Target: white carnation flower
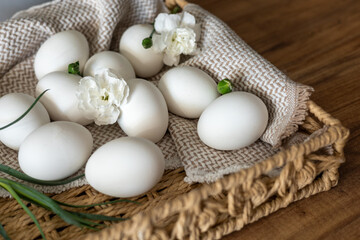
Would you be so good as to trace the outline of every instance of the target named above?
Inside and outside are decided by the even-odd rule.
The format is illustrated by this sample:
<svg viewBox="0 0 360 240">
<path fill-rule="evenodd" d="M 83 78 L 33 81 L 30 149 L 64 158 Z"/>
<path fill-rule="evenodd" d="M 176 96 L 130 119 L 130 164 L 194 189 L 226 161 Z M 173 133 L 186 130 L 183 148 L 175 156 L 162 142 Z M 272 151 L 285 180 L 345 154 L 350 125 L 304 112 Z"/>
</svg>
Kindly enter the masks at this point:
<svg viewBox="0 0 360 240">
<path fill-rule="evenodd" d="M 126 103 L 129 93 L 129 88 L 126 82 L 123 78 L 119 77 L 108 69 L 104 69 L 99 72 L 93 77 L 88 76 L 81 79 L 77 93 L 77 97 L 79 101 L 79 109 L 84 112 L 87 118 L 95 120 L 96 125 L 106 125 L 115 123 L 118 119 L 121 113 L 120 106 L 122 103 Z"/>
<path fill-rule="evenodd" d="M 197 53 L 197 46 L 196 42 L 200 35 L 200 28 L 198 24 L 196 24 L 195 17 L 189 13 L 185 12 L 179 14 L 169 14 L 163 13 L 159 14 L 155 20 L 154 26 L 157 33 L 152 36 L 153 45 L 153 49 L 158 52 L 164 52 L 164 63 L 170 66 L 174 65 L 178 65 L 180 58 L 181 54 L 193 55 Z"/>
<path fill-rule="evenodd" d="M 174 65 L 178 65 L 180 59 L 180 55 L 183 54 L 192 55 L 196 53 L 197 48 L 196 39 L 196 35 L 193 29 L 185 27 L 187 28 L 177 28 L 169 32 L 164 33 L 160 35 L 153 35 L 154 46 L 154 50 L 160 52 L 165 52 L 164 59 L 164 63 L 170 66 Z"/>
<path fill-rule="evenodd" d="M 165 33 L 171 31 L 180 26 L 181 21 L 181 17 L 180 14 L 173 14 L 161 13 L 156 17 L 154 25 L 155 29 L 158 33 Z"/>
</svg>

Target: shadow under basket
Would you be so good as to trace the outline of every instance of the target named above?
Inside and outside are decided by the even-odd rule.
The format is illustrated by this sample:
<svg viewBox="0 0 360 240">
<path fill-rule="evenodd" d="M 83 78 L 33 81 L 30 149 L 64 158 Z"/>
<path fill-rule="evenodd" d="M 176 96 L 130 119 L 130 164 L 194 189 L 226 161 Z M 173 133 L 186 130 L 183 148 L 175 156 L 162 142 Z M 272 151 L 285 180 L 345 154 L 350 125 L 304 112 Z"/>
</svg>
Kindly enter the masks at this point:
<svg viewBox="0 0 360 240">
<path fill-rule="evenodd" d="M 161 181 L 149 192 L 143 196 L 131 199 L 142 204 L 126 203 L 120 203 L 83 209 L 85 212 L 128 218 L 128 220 L 116 223 L 104 222 L 109 226 L 99 231 L 84 229 L 69 225 L 52 213 L 28 203 L 28 206 L 38 219 L 47 238 L 52 239 L 179 239 L 217 239 L 234 231 L 241 230 L 244 226 L 287 206 L 293 202 L 330 189 L 338 184 L 338 167 L 345 161 L 343 149 L 349 134 L 349 130 L 342 126 L 339 120 L 335 119 L 310 100 L 308 104 L 309 113 L 305 121 L 299 128 L 299 132 L 311 134 L 320 129 L 325 129 L 320 134 L 303 143 L 294 145 L 257 164 L 252 167 L 227 176 L 211 184 L 189 184 L 184 182 L 185 173 L 183 169 L 178 169 L 166 172 Z M 13 199 L 0 199 L 0 221 L 9 235 L 13 239 L 35 239 L 41 237 L 37 228 L 31 219 Z M 89 186 L 83 186 L 55 195 L 51 195 L 54 199 L 72 204 L 84 205 L 113 200 L 113 198 L 99 193 Z M 275 169 L 281 169 L 279 174 L 270 178 L 267 174 Z"/>
</svg>

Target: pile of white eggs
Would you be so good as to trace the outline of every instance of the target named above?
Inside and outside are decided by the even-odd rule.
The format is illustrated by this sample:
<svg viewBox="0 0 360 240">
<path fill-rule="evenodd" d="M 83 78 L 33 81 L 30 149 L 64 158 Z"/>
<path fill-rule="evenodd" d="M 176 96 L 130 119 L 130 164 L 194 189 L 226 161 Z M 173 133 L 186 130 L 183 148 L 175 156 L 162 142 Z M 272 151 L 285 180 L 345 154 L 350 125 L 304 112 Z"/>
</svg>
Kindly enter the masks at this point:
<svg viewBox="0 0 360 240">
<path fill-rule="evenodd" d="M 142 194 L 150 190 L 162 177 L 165 164 L 164 156 L 156 143 L 160 141 L 166 133 L 168 125 L 168 111 L 184 118 L 194 119 L 198 118 L 198 135 L 206 145 L 219 150 L 235 150 L 251 144 L 261 136 L 267 126 L 268 112 L 263 102 L 257 96 L 244 92 L 234 92 L 221 96 L 217 91 L 216 82 L 205 72 L 194 67 L 175 67 L 167 71 L 160 80 L 158 87 L 144 79 L 156 75 L 163 68 L 163 54 L 142 47 L 142 40 L 150 35 L 154 26 L 143 24 L 131 26 L 124 32 L 120 41 L 120 52 L 106 51 L 97 53 L 89 58 L 89 45 L 84 35 L 74 30 L 60 32 L 47 39 L 37 52 L 34 63 L 34 69 L 38 82 L 35 95 L 39 95 L 49 89 L 31 111 L 21 120 L 8 128 L 0 131 L 0 142 L 17 151 L 20 168 L 28 175 L 37 179 L 50 181 L 63 179 L 75 173 L 86 164 L 85 175 L 89 184 L 102 193 L 117 197 L 130 197 Z M 80 72 L 85 76 L 93 76 L 99 71 L 107 68 L 125 80 L 130 88 L 129 98 L 121 107 L 121 114 L 117 122 L 121 128 L 128 136 L 111 141 L 102 146 L 93 153 L 93 139 L 91 134 L 84 126 L 93 123 L 79 109 L 76 94 L 81 77 L 68 73 L 68 65 L 77 61 L 80 63 Z M 36 99 L 31 96 L 21 93 L 10 93 L 0 98 L 0 127 L 7 125 L 25 112 Z"/>
</svg>

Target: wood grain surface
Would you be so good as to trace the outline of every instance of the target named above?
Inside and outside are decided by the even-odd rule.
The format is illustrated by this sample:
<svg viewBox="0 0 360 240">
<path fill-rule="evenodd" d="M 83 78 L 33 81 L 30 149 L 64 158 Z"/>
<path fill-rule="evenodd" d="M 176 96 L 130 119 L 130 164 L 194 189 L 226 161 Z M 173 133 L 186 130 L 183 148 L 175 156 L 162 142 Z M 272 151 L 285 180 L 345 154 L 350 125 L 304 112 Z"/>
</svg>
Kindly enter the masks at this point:
<svg viewBox="0 0 360 240">
<path fill-rule="evenodd" d="M 342 121 L 343 125 L 349 128 L 351 132 L 350 139 L 345 150 L 347 161 L 340 167 L 340 180 L 338 186 L 329 191 L 311 197 L 292 204 L 286 208 L 245 227 L 240 231 L 233 233 L 223 238 L 228 240 L 239 239 L 350 239 L 360 239 L 360 85 L 360 0 L 354 0 L 201 0 L 190 0 L 190 2 L 198 4 L 224 21 L 254 49 L 294 80 L 315 87 L 315 93 L 311 96 L 313 100 L 331 114 Z"/>
</svg>

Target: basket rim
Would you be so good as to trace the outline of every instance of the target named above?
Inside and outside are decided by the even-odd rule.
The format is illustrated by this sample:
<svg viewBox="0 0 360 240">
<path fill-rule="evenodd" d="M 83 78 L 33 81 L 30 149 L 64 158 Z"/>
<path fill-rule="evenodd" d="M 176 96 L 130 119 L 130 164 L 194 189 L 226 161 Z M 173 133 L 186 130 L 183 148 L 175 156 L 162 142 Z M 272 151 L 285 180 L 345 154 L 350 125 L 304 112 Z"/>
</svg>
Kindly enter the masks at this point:
<svg viewBox="0 0 360 240">
<path fill-rule="evenodd" d="M 279 152 L 257 164 L 247 169 L 242 169 L 234 173 L 232 173 L 210 184 L 204 183 L 198 187 L 186 193 L 180 195 L 174 199 L 168 200 L 157 206 L 143 211 L 133 215 L 129 221 L 138 221 L 145 219 L 144 225 L 150 225 L 149 221 L 156 222 L 157 219 L 162 217 L 164 212 L 170 213 L 175 213 L 181 210 L 192 208 L 197 203 L 224 190 L 229 190 L 237 185 L 240 181 L 250 181 L 258 177 L 263 173 L 269 171 L 275 167 L 279 167 L 289 160 L 288 156 L 299 156 L 311 153 L 314 149 L 313 144 L 317 150 L 322 146 L 316 144 L 317 140 L 333 144 L 339 157 L 344 158 L 343 148 L 349 136 L 349 130 L 342 125 L 340 121 L 332 116 L 311 100 L 307 101 L 308 111 L 311 113 L 323 123 L 329 127 L 326 132 L 321 135 L 316 137 L 308 142 L 294 145 L 289 148 Z M 91 238 L 102 235 L 114 235 L 127 222 L 113 224 L 107 228 L 103 229 L 99 232 L 85 234 L 83 237 L 87 238 Z M 183 0 L 165 0 L 166 5 L 174 3 L 183 8 L 189 3 Z M 189 198 L 193 201 L 188 201 Z"/>
<path fill-rule="evenodd" d="M 320 135 L 315 137 L 304 143 L 296 144 L 279 152 L 247 169 L 243 169 L 225 176 L 213 183 L 203 183 L 198 187 L 186 193 L 180 195 L 174 199 L 168 200 L 162 204 L 150 209 L 138 213 L 131 217 L 128 221 L 114 224 L 98 232 L 85 234 L 85 239 L 103 239 L 100 237 L 116 234 L 119 229 L 123 229 L 124 224 L 130 225 L 129 221 L 144 221 L 144 219 L 149 219 L 146 221 L 156 222 L 165 211 L 169 215 L 178 212 L 182 210 L 191 208 L 202 200 L 206 199 L 210 196 L 214 196 L 218 194 L 222 191 L 226 191 L 236 186 L 239 182 L 250 181 L 271 170 L 275 167 L 280 167 L 292 158 L 288 156 L 294 156 L 298 158 L 305 154 L 309 154 L 314 151 L 319 150 L 324 144 L 327 145 L 333 144 L 336 151 L 336 155 L 344 161 L 344 154 L 343 149 L 350 133 L 349 129 L 343 126 L 339 120 L 333 117 L 314 102 L 315 101 L 309 100 L 307 104 L 308 108 L 308 112 L 312 114 L 328 127 L 327 131 Z M 150 225 L 150 223 L 145 223 L 141 225 Z"/>
</svg>

